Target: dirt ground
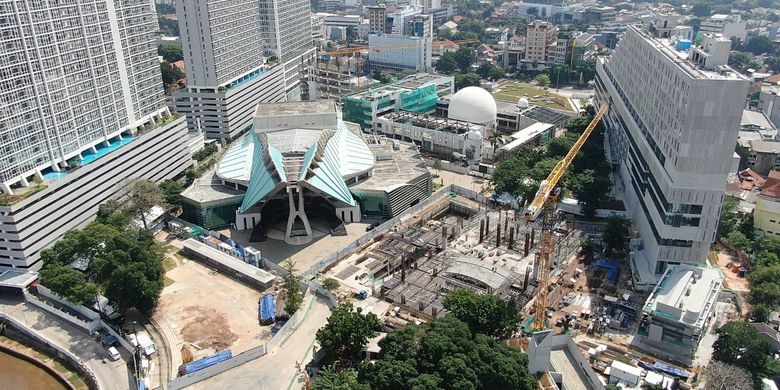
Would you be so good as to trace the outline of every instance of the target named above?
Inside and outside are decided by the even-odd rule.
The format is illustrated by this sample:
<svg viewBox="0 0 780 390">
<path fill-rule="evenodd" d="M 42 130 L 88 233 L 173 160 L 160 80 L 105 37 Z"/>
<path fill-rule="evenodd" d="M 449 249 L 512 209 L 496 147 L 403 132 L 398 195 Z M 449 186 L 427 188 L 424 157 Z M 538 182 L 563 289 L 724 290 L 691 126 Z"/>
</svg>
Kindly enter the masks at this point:
<svg viewBox="0 0 780 390">
<path fill-rule="evenodd" d="M 736 292 L 749 292 L 750 290 L 747 278 L 739 277 L 738 274 L 733 272 L 729 266 L 734 260 L 726 251 L 718 251 L 718 265 L 725 276 L 725 281 L 724 283 L 725 287 L 729 288 Z"/>
<path fill-rule="evenodd" d="M 234 355 L 270 340 L 270 326 L 262 326 L 258 324 L 258 302 L 263 293 L 238 282 L 195 261 L 176 256 L 176 265 L 165 274 L 172 281 L 162 292 L 158 310 L 171 325 L 180 340 L 190 347 L 194 359 L 209 355 L 229 347 Z"/>
</svg>

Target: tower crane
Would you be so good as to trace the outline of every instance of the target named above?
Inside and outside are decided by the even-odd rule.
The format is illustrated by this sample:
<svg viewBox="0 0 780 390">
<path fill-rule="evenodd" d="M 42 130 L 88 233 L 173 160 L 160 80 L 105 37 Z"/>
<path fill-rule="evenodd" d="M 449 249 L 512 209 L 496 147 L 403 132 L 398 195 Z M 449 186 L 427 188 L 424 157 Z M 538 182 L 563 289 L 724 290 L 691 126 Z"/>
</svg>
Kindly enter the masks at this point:
<svg viewBox="0 0 780 390">
<path fill-rule="evenodd" d="M 554 225 L 556 218 L 555 213 L 559 192 L 557 186 L 560 180 L 573 161 L 577 154 L 607 110 L 609 105 L 604 104 L 597 113 L 563 159 L 559 161 L 545 180 L 541 182 L 540 187 L 531 203 L 528 207 L 525 214 L 526 220 L 533 221 L 543 213 L 542 228 L 542 234 L 539 254 L 536 260 L 538 272 L 538 285 L 535 300 L 535 314 L 534 331 L 541 331 L 545 329 L 546 310 L 549 281 L 549 271 L 550 257 L 553 251 L 554 239 Z"/>
</svg>

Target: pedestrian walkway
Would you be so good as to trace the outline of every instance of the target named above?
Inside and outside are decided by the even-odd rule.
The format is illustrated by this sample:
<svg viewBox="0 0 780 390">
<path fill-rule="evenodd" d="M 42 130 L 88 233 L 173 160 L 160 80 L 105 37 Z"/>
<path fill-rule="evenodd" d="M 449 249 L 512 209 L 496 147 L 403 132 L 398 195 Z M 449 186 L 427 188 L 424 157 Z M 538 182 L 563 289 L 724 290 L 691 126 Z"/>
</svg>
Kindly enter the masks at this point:
<svg viewBox="0 0 780 390">
<path fill-rule="evenodd" d="M 57 317 L 22 300 L 0 299 L 0 312 L 6 314 L 44 338 L 49 342 L 69 351 L 81 359 L 84 364 L 94 373 L 101 389 L 110 390 L 127 390 L 131 388 L 130 384 L 133 379 L 132 373 L 128 369 L 126 361 L 131 360 L 132 356 L 121 348 L 119 348 L 123 358 L 118 361 L 111 361 L 108 357 L 106 348 L 86 333 Z"/>
</svg>

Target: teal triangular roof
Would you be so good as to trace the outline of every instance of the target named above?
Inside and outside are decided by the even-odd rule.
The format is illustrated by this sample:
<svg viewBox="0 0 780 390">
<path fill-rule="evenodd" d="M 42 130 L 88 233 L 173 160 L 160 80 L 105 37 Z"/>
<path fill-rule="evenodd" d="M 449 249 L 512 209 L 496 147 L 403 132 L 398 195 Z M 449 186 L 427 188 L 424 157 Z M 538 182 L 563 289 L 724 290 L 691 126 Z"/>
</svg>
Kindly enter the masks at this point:
<svg viewBox="0 0 780 390">
<path fill-rule="evenodd" d="M 240 208 L 238 212 L 243 213 L 268 196 L 282 188 L 287 183 L 283 180 L 284 176 L 284 170 L 281 163 L 281 154 L 273 147 L 264 147 L 264 143 L 260 141 L 256 132 L 253 129 L 248 136 L 253 147 L 250 178 L 247 190 Z"/>
<path fill-rule="evenodd" d="M 321 136 L 320 140 L 312 145 L 307 151 L 305 160 L 307 171 L 305 183 L 319 190 L 348 205 L 353 206 L 356 204 L 339 170 L 339 142 L 329 142 L 335 133 L 331 131 L 324 131 Z"/>
</svg>

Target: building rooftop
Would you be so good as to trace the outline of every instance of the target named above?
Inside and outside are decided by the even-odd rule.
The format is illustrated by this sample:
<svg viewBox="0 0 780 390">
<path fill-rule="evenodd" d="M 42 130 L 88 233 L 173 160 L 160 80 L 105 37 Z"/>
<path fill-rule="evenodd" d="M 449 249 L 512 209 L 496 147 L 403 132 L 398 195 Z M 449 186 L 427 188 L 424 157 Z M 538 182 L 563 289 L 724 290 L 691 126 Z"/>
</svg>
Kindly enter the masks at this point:
<svg viewBox="0 0 780 390">
<path fill-rule="evenodd" d="M 646 302 L 643 311 L 693 326 L 702 327 L 709 315 L 722 288 L 724 277 L 721 271 L 716 268 L 703 268 L 684 264 L 676 266 L 670 266 L 663 275 Z"/>
<path fill-rule="evenodd" d="M 324 112 L 337 112 L 335 100 L 317 100 L 315 101 L 300 101 L 290 102 L 270 103 L 258 104 L 254 115 L 255 117 L 262 116 L 300 115 L 305 114 L 320 114 Z"/>
<path fill-rule="evenodd" d="M 464 121 L 439 117 L 422 113 L 418 113 L 406 111 L 395 111 L 382 116 L 382 117 L 394 122 L 403 123 L 410 123 L 415 126 L 421 127 L 433 130 L 441 131 L 458 134 L 464 134 L 471 130 L 482 130 L 485 126 Z"/>
<path fill-rule="evenodd" d="M 405 185 L 411 180 L 428 173 L 418 149 L 416 145 L 395 140 L 381 138 L 367 139 L 370 148 L 375 157 L 373 172 L 369 179 L 356 185 L 350 187 L 350 189 L 361 190 L 390 191 L 401 185 Z"/>
<path fill-rule="evenodd" d="M 765 129 L 776 130 L 775 126 L 771 122 L 766 116 L 763 112 L 759 111 L 747 110 L 743 110 L 740 125 L 742 128 L 761 129 Z"/>
<path fill-rule="evenodd" d="M 637 26 L 628 26 L 632 29 L 683 70 L 691 77 L 695 79 L 730 80 L 747 80 L 744 76 L 735 71 L 727 65 L 720 65 L 718 71 L 708 70 L 701 68 L 691 61 L 691 55 L 693 48 L 686 50 L 678 50 L 675 46 L 676 41 L 668 38 L 660 38 L 652 36 L 650 33 Z M 719 42 L 727 39 L 720 37 L 711 37 L 711 40 Z"/>
<path fill-rule="evenodd" d="M 780 153 L 780 142 L 775 141 L 761 140 L 754 140 L 750 142 L 750 147 L 751 151 L 758 153 L 771 153 L 773 154 Z"/>
<path fill-rule="evenodd" d="M 528 142 L 546 131 L 549 131 L 555 125 L 547 123 L 537 122 L 511 135 L 512 141 L 500 147 L 500 149 L 510 151 Z"/>
<path fill-rule="evenodd" d="M 244 192 L 223 184 L 216 176 L 215 169 L 201 178 L 196 180 L 192 185 L 184 190 L 181 195 L 186 199 L 199 204 L 206 205 L 212 202 L 222 203 L 233 198 L 236 202 L 240 202 L 244 195 Z"/>
<path fill-rule="evenodd" d="M 761 195 L 773 198 L 780 198 L 780 179 L 773 178 L 769 177 L 764 183 L 761 187 L 760 193 Z"/>
<path fill-rule="evenodd" d="M 0 272 L 0 287 L 25 288 L 39 278 L 37 272 L 20 271 L 9 270 L 8 271 Z"/>
</svg>

